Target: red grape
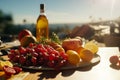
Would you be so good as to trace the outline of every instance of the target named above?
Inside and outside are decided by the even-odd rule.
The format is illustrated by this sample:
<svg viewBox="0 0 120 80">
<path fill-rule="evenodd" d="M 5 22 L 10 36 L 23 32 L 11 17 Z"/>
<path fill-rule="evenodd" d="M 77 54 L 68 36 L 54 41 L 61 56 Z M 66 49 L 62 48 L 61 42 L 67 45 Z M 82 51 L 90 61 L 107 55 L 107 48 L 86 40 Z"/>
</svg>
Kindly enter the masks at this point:
<svg viewBox="0 0 120 80">
<path fill-rule="evenodd" d="M 25 56 L 21 55 L 19 59 L 19 63 L 23 65 L 25 64 L 26 58 Z"/>
<path fill-rule="evenodd" d="M 15 54 L 13 53 L 9 53 L 8 56 L 8 58 L 13 59 L 15 56 Z"/>
<path fill-rule="evenodd" d="M 29 47 L 32 48 L 37 45 L 35 43 L 31 43 L 30 42 Z"/>
<path fill-rule="evenodd" d="M 55 65 L 54 64 L 55 62 L 54 61 L 50 61 L 46 64 L 50 67 L 54 67 Z"/>
<path fill-rule="evenodd" d="M 11 49 L 10 52 L 11 53 L 15 53 L 15 50 Z"/>
<path fill-rule="evenodd" d="M 16 74 L 20 73 L 22 70 L 22 68 L 15 66 L 17 67 L 13 67 L 16 72 Z"/>
<path fill-rule="evenodd" d="M 37 58 L 35 57 L 33 57 L 32 56 L 31 61 L 33 64 L 34 65 L 38 64 L 37 63 Z"/>
<path fill-rule="evenodd" d="M 25 55 L 26 53 L 26 49 L 23 47 L 19 47 L 19 51 L 21 55 Z"/>
<path fill-rule="evenodd" d="M 19 60 L 20 56 L 18 55 L 16 55 L 13 59 L 12 57 L 12 61 L 15 62 L 19 62 Z"/>
<path fill-rule="evenodd" d="M 49 58 L 50 61 L 55 60 L 55 54 L 51 54 L 50 53 Z"/>
<path fill-rule="evenodd" d="M 33 55 L 31 56 L 38 57 L 38 53 L 34 52 L 30 54 Z"/>
</svg>

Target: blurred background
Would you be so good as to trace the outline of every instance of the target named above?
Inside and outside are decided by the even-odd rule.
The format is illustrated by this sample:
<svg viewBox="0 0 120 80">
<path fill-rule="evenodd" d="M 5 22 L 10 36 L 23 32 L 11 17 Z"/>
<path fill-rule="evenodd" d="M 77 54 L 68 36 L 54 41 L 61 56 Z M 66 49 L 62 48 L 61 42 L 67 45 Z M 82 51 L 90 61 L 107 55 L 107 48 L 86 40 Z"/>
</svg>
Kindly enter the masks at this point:
<svg viewBox="0 0 120 80">
<path fill-rule="evenodd" d="M 40 3 L 44 3 L 45 5 L 45 12 L 47 17 L 49 21 L 49 25 L 50 35 L 54 32 L 61 38 L 59 39 L 65 39 L 63 38 L 69 37 L 73 38 L 77 36 L 79 36 L 87 40 L 96 40 L 99 44 L 100 42 L 100 46 L 116 46 L 120 47 L 120 4 L 120 0 L 51 0 L 53 1 L 49 0 L 0 0 L 0 36 L 2 41 L 6 42 L 14 40 L 18 37 L 18 33 L 22 30 L 25 29 L 29 29 L 35 36 L 35 31 L 36 21 L 40 13 Z"/>
</svg>

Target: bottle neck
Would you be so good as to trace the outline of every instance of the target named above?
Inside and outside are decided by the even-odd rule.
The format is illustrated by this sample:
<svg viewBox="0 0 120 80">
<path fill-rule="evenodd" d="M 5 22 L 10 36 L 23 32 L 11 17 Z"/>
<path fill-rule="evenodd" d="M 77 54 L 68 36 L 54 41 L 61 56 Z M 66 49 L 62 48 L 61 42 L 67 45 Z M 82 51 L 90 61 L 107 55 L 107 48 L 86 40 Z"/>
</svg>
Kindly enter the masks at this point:
<svg viewBox="0 0 120 80">
<path fill-rule="evenodd" d="M 45 10 L 40 10 L 40 15 L 46 15 L 44 11 Z"/>
<path fill-rule="evenodd" d="M 44 9 L 42 9 L 41 8 L 40 13 L 44 13 Z"/>
<path fill-rule="evenodd" d="M 44 4 L 40 4 L 40 13 L 44 13 Z"/>
</svg>

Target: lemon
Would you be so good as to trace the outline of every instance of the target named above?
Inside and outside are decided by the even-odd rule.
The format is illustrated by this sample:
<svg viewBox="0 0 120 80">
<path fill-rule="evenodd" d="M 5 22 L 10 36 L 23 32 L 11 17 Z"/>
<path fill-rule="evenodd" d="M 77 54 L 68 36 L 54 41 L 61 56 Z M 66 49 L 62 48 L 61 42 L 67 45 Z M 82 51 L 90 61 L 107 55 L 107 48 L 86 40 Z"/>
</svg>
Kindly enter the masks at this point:
<svg viewBox="0 0 120 80">
<path fill-rule="evenodd" d="M 13 67 L 13 64 L 9 61 L 5 61 L 5 64 L 10 67 Z"/>
<path fill-rule="evenodd" d="M 67 50 L 66 54 L 68 55 L 68 62 L 74 65 L 76 65 L 80 62 L 80 58 L 78 53 L 76 51 L 72 50 Z"/>
<path fill-rule="evenodd" d="M 91 41 L 87 43 L 84 45 L 84 48 L 90 50 L 93 54 L 97 53 L 98 49 L 97 43 L 96 45 L 95 43 Z"/>
<path fill-rule="evenodd" d="M 13 67 L 13 64 L 9 61 L 0 61 L 0 70 L 3 70 L 3 68 L 6 64 L 6 66 Z"/>
<path fill-rule="evenodd" d="M 90 62 L 92 59 L 94 54 L 89 50 L 85 49 L 84 49 L 82 50 L 81 50 L 80 54 L 79 54 L 81 59 L 84 61 Z"/>
</svg>

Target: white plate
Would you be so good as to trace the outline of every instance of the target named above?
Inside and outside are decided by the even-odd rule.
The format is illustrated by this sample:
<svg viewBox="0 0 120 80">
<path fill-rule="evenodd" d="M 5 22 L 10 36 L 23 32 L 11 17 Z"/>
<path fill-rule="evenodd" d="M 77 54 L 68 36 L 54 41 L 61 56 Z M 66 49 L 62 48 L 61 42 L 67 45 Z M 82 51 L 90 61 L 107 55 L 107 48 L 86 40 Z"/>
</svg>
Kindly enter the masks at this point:
<svg viewBox="0 0 120 80">
<path fill-rule="evenodd" d="M 100 56 L 97 54 L 95 54 L 93 59 L 89 62 L 81 62 L 76 65 L 72 65 L 68 64 L 60 68 L 60 70 L 74 69 L 76 69 L 82 67 L 92 66 L 93 65 L 100 62 Z M 53 68 L 42 66 L 37 67 L 35 66 L 28 66 L 30 67 L 24 66 L 20 66 L 25 69 L 38 70 L 56 70 Z"/>
</svg>

